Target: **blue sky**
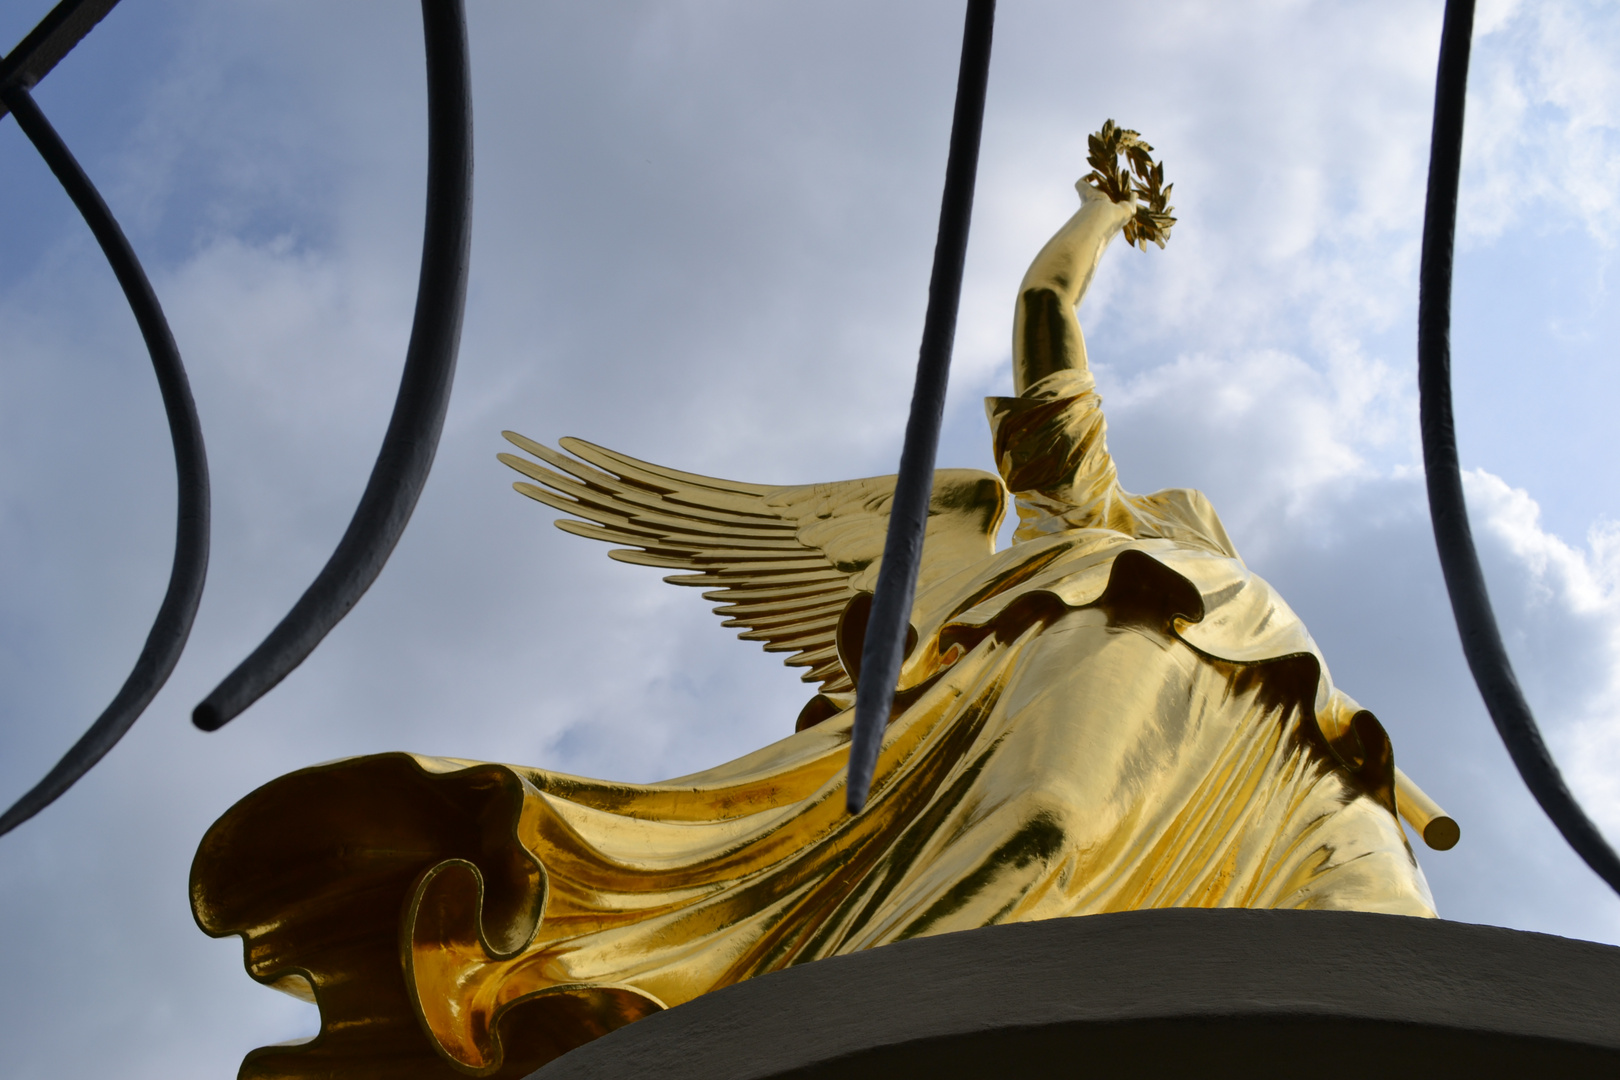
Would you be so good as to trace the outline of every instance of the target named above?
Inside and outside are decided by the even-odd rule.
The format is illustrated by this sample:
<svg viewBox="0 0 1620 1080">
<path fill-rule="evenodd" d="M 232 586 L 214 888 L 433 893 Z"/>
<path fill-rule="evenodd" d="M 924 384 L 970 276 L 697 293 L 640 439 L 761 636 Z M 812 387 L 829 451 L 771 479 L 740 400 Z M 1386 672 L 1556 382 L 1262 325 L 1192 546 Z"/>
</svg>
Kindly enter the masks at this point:
<svg viewBox="0 0 1620 1080">
<path fill-rule="evenodd" d="M 71 794 L 0 844 L 6 1076 L 219 1077 L 251 1046 L 312 1032 L 314 1011 L 248 980 L 236 945 L 197 932 L 185 904 L 186 868 L 206 825 L 258 783 L 316 760 L 392 749 L 517 762 L 634 781 L 688 773 L 786 735 L 808 691 L 790 670 L 722 630 L 701 600 L 552 527 L 494 459 L 504 427 L 547 441 L 569 433 L 680 468 L 750 481 L 806 483 L 893 471 L 922 318 L 955 73 L 960 13 L 927 3 L 474 3 L 470 17 L 478 154 L 472 277 L 458 383 L 435 471 L 405 539 L 376 587 L 303 669 L 218 735 L 193 731 L 188 709 L 272 627 L 312 577 L 347 524 L 386 422 L 408 331 L 421 229 L 425 147 L 419 16 L 415 5 L 127 0 L 38 89 L 37 98 L 96 180 L 150 271 L 189 366 L 208 442 L 217 505 L 209 587 L 189 650 L 169 685 L 123 744 Z M 1463 823 L 1457 850 L 1419 853 L 1444 916 L 1620 943 L 1620 904 L 1565 848 L 1519 784 L 1466 677 L 1432 549 L 1417 462 L 1413 351 L 1417 259 L 1439 2 L 1038 3 L 1003 0 L 942 465 L 990 467 L 981 397 L 1007 390 L 1011 298 L 1025 263 L 1073 207 L 1086 134 L 1110 116 L 1143 132 L 1164 157 L 1181 219 L 1166 252 L 1113 250 L 1082 313 L 1125 485 L 1205 489 L 1252 567 L 1279 587 L 1323 646 L 1337 682 L 1385 721 L 1401 765 Z M 1611 434 L 1620 378 L 1613 253 L 1620 234 L 1620 10 L 1607 3 L 1481 3 L 1461 209 L 1455 336 L 1460 442 L 1482 554 L 1519 673 L 1572 784 L 1612 837 L 1620 834 L 1620 459 Z M 87 231 L 12 121 L 0 121 L 0 797 L 21 793 L 67 748 L 125 677 L 162 593 L 172 545 L 173 469 L 158 397 L 131 317 Z M 15 43 L 50 5 L 18 0 L 0 7 L 0 42 Z"/>
</svg>

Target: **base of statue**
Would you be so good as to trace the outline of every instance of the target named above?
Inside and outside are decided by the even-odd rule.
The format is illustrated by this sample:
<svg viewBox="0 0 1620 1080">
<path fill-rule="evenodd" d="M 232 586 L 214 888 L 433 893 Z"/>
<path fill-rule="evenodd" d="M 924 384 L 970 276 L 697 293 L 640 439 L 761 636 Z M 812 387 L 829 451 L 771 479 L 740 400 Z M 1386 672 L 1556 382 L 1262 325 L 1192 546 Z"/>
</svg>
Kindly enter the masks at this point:
<svg viewBox="0 0 1620 1080">
<path fill-rule="evenodd" d="M 1620 1076 L 1620 948 L 1500 928 L 1394 916 L 1342 912 L 1170 909 L 1025 923 L 917 939 L 761 976 L 640 1021 L 568 1053 L 534 1074 L 532 1080 L 643 1077 L 678 1080 L 928 1077 L 932 1080 L 1009 1076 L 1188 1077 L 1371 1077 Z"/>
</svg>

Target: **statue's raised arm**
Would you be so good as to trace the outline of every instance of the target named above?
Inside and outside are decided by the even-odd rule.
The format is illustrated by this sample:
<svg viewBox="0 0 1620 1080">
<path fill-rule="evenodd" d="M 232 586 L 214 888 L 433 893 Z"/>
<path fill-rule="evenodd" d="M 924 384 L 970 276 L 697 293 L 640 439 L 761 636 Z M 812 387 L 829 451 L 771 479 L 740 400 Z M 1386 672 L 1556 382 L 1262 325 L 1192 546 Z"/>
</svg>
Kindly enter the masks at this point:
<svg viewBox="0 0 1620 1080">
<path fill-rule="evenodd" d="M 1062 370 L 1087 371 L 1087 351 L 1075 309 L 1090 285 L 1105 249 L 1134 216 L 1134 202 L 1115 203 L 1105 194 L 1081 180 L 1076 185 L 1083 205 L 1040 251 L 1021 282 L 1015 314 L 1013 356 L 1015 391 L 1020 394 L 1043 378 Z"/>
<path fill-rule="evenodd" d="M 1075 184 L 1083 205 L 1037 254 L 1021 283 L 1015 317 L 1013 355 L 1015 388 L 1019 395 L 1039 380 L 1060 370 L 1086 371 L 1086 350 L 1076 311 L 1110 242 L 1123 232 L 1128 243 L 1144 246 L 1150 241 L 1163 248 L 1175 220 L 1167 203 L 1172 187 L 1163 183 L 1163 165 L 1151 160 L 1152 149 L 1136 132 L 1118 128 L 1111 120 L 1089 140 L 1092 171 Z M 1121 154 L 1128 160 L 1123 171 L 1117 163 Z"/>
<path fill-rule="evenodd" d="M 1020 284 L 1014 316 L 1013 359 L 1016 397 L 988 399 L 987 405 L 997 465 L 1014 497 L 1020 522 L 1014 539 L 1024 541 L 1081 528 L 1104 528 L 1134 537 L 1191 540 L 1233 557 L 1237 554 L 1209 503 L 1198 492 L 1176 489 L 1146 496 L 1133 496 L 1122 489 L 1106 438 L 1107 426 L 1088 366 L 1086 346 L 1076 311 L 1110 242 L 1118 235 L 1145 249 L 1149 240 L 1163 248 L 1172 224 L 1162 164 L 1151 161 L 1150 148 L 1137 134 L 1109 123 L 1090 139 L 1090 172 L 1076 184 L 1082 205 L 1038 252 Z"/>
</svg>

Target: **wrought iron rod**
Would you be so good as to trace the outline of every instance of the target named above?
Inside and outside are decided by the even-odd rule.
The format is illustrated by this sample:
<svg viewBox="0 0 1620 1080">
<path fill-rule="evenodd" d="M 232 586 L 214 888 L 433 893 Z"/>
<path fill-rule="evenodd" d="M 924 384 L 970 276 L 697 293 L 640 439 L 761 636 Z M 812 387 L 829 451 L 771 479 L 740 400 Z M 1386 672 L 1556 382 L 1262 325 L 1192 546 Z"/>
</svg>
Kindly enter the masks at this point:
<svg viewBox="0 0 1620 1080">
<path fill-rule="evenodd" d="M 295 669 L 346 615 L 378 577 L 408 523 L 430 472 L 450 398 L 462 324 L 469 261 L 473 159 L 471 97 L 465 17 L 461 0 L 422 0 L 428 91 L 428 158 L 426 216 L 416 309 L 399 390 L 383 444 L 355 514 L 330 559 L 284 619 L 254 651 L 193 710 L 194 724 L 214 731 L 238 715 Z"/>
<path fill-rule="evenodd" d="M 921 558 L 955 332 L 971 217 L 987 87 L 995 11 L 995 0 L 968 0 L 944 189 L 917 372 L 881 565 L 863 647 L 848 773 L 847 806 L 850 813 L 860 813 L 868 796 L 883 735 L 891 713 Z"/>
<path fill-rule="evenodd" d="M 108 14 L 119 0 L 61 0 L 9 54 L 0 60 L 0 85 L 13 85 L 29 91 Z M 9 107 L 0 101 L 0 118 L 5 115 Z"/>
<path fill-rule="evenodd" d="M 1456 446 L 1450 379 L 1450 317 L 1455 226 L 1464 124 L 1464 112 L 1474 7 L 1473 0 L 1448 0 L 1441 37 L 1421 261 L 1418 327 L 1418 371 L 1421 430 L 1428 495 L 1436 543 L 1465 657 L 1496 729 L 1526 785 L 1569 844 L 1603 880 L 1620 893 L 1620 860 L 1567 788 L 1545 744 L 1515 676 L 1498 629 L 1469 525 Z"/>
<path fill-rule="evenodd" d="M 210 492 L 205 450 L 197 413 L 179 351 L 156 296 L 130 244 L 97 191 L 24 87 L 15 82 L 0 84 L 0 97 L 82 214 L 112 268 L 132 310 L 152 360 L 168 420 L 174 452 L 178 483 L 176 542 L 168 586 L 157 615 L 133 669 L 109 705 L 53 769 L 0 817 L 0 836 L 13 829 L 53 802 L 104 757 L 132 726 L 169 677 L 186 645 L 203 591 L 209 552 Z"/>
</svg>

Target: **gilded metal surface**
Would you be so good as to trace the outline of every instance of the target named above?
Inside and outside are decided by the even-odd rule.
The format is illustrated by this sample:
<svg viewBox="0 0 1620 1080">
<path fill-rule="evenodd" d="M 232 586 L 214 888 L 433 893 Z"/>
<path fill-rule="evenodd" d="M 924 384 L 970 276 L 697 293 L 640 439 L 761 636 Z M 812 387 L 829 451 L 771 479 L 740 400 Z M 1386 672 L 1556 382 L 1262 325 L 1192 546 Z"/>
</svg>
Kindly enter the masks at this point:
<svg viewBox="0 0 1620 1080">
<path fill-rule="evenodd" d="M 843 790 L 864 599 L 880 559 L 891 477 L 794 487 L 734 483 L 658 467 L 573 439 L 560 451 L 508 434 L 531 457 L 501 456 L 528 478 L 517 490 L 573 516 L 563 529 L 626 546 L 615 558 L 679 571 L 668 580 L 707 589 L 723 617 L 822 685 L 791 736 L 712 770 L 652 785 L 616 784 L 530 768 L 393 754 L 337 762 L 285 776 L 245 798 L 206 834 L 193 869 L 192 904 L 207 933 L 244 935 L 252 976 L 315 997 L 325 1026 L 312 1045 L 255 1051 L 243 1068 L 249 1077 L 517 1076 L 606 1030 L 753 975 L 897 940 L 1007 922 L 1156 907 L 1334 908 L 1433 916 L 1432 899 L 1396 817 L 1398 809 L 1424 834 L 1447 817 L 1395 768 L 1390 742 L 1376 719 L 1333 685 L 1313 640 L 1279 596 L 1243 564 L 1207 499 L 1188 489 L 1137 497 L 1119 488 L 1075 310 L 1109 241 L 1137 218 L 1133 192 L 1117 202 L 1083 181 L 1080 208 L 1038 255 L 1018 293 L 1014 350 L 1017 396 L 987 402 L 999 478 L 966 470 L 939 473 L 906 664 L 865 813 L 846 815 Z M 992 540 L 1009 490 L 1020 518 L 1014 545 L 997 553 Z"/>
</svg>

